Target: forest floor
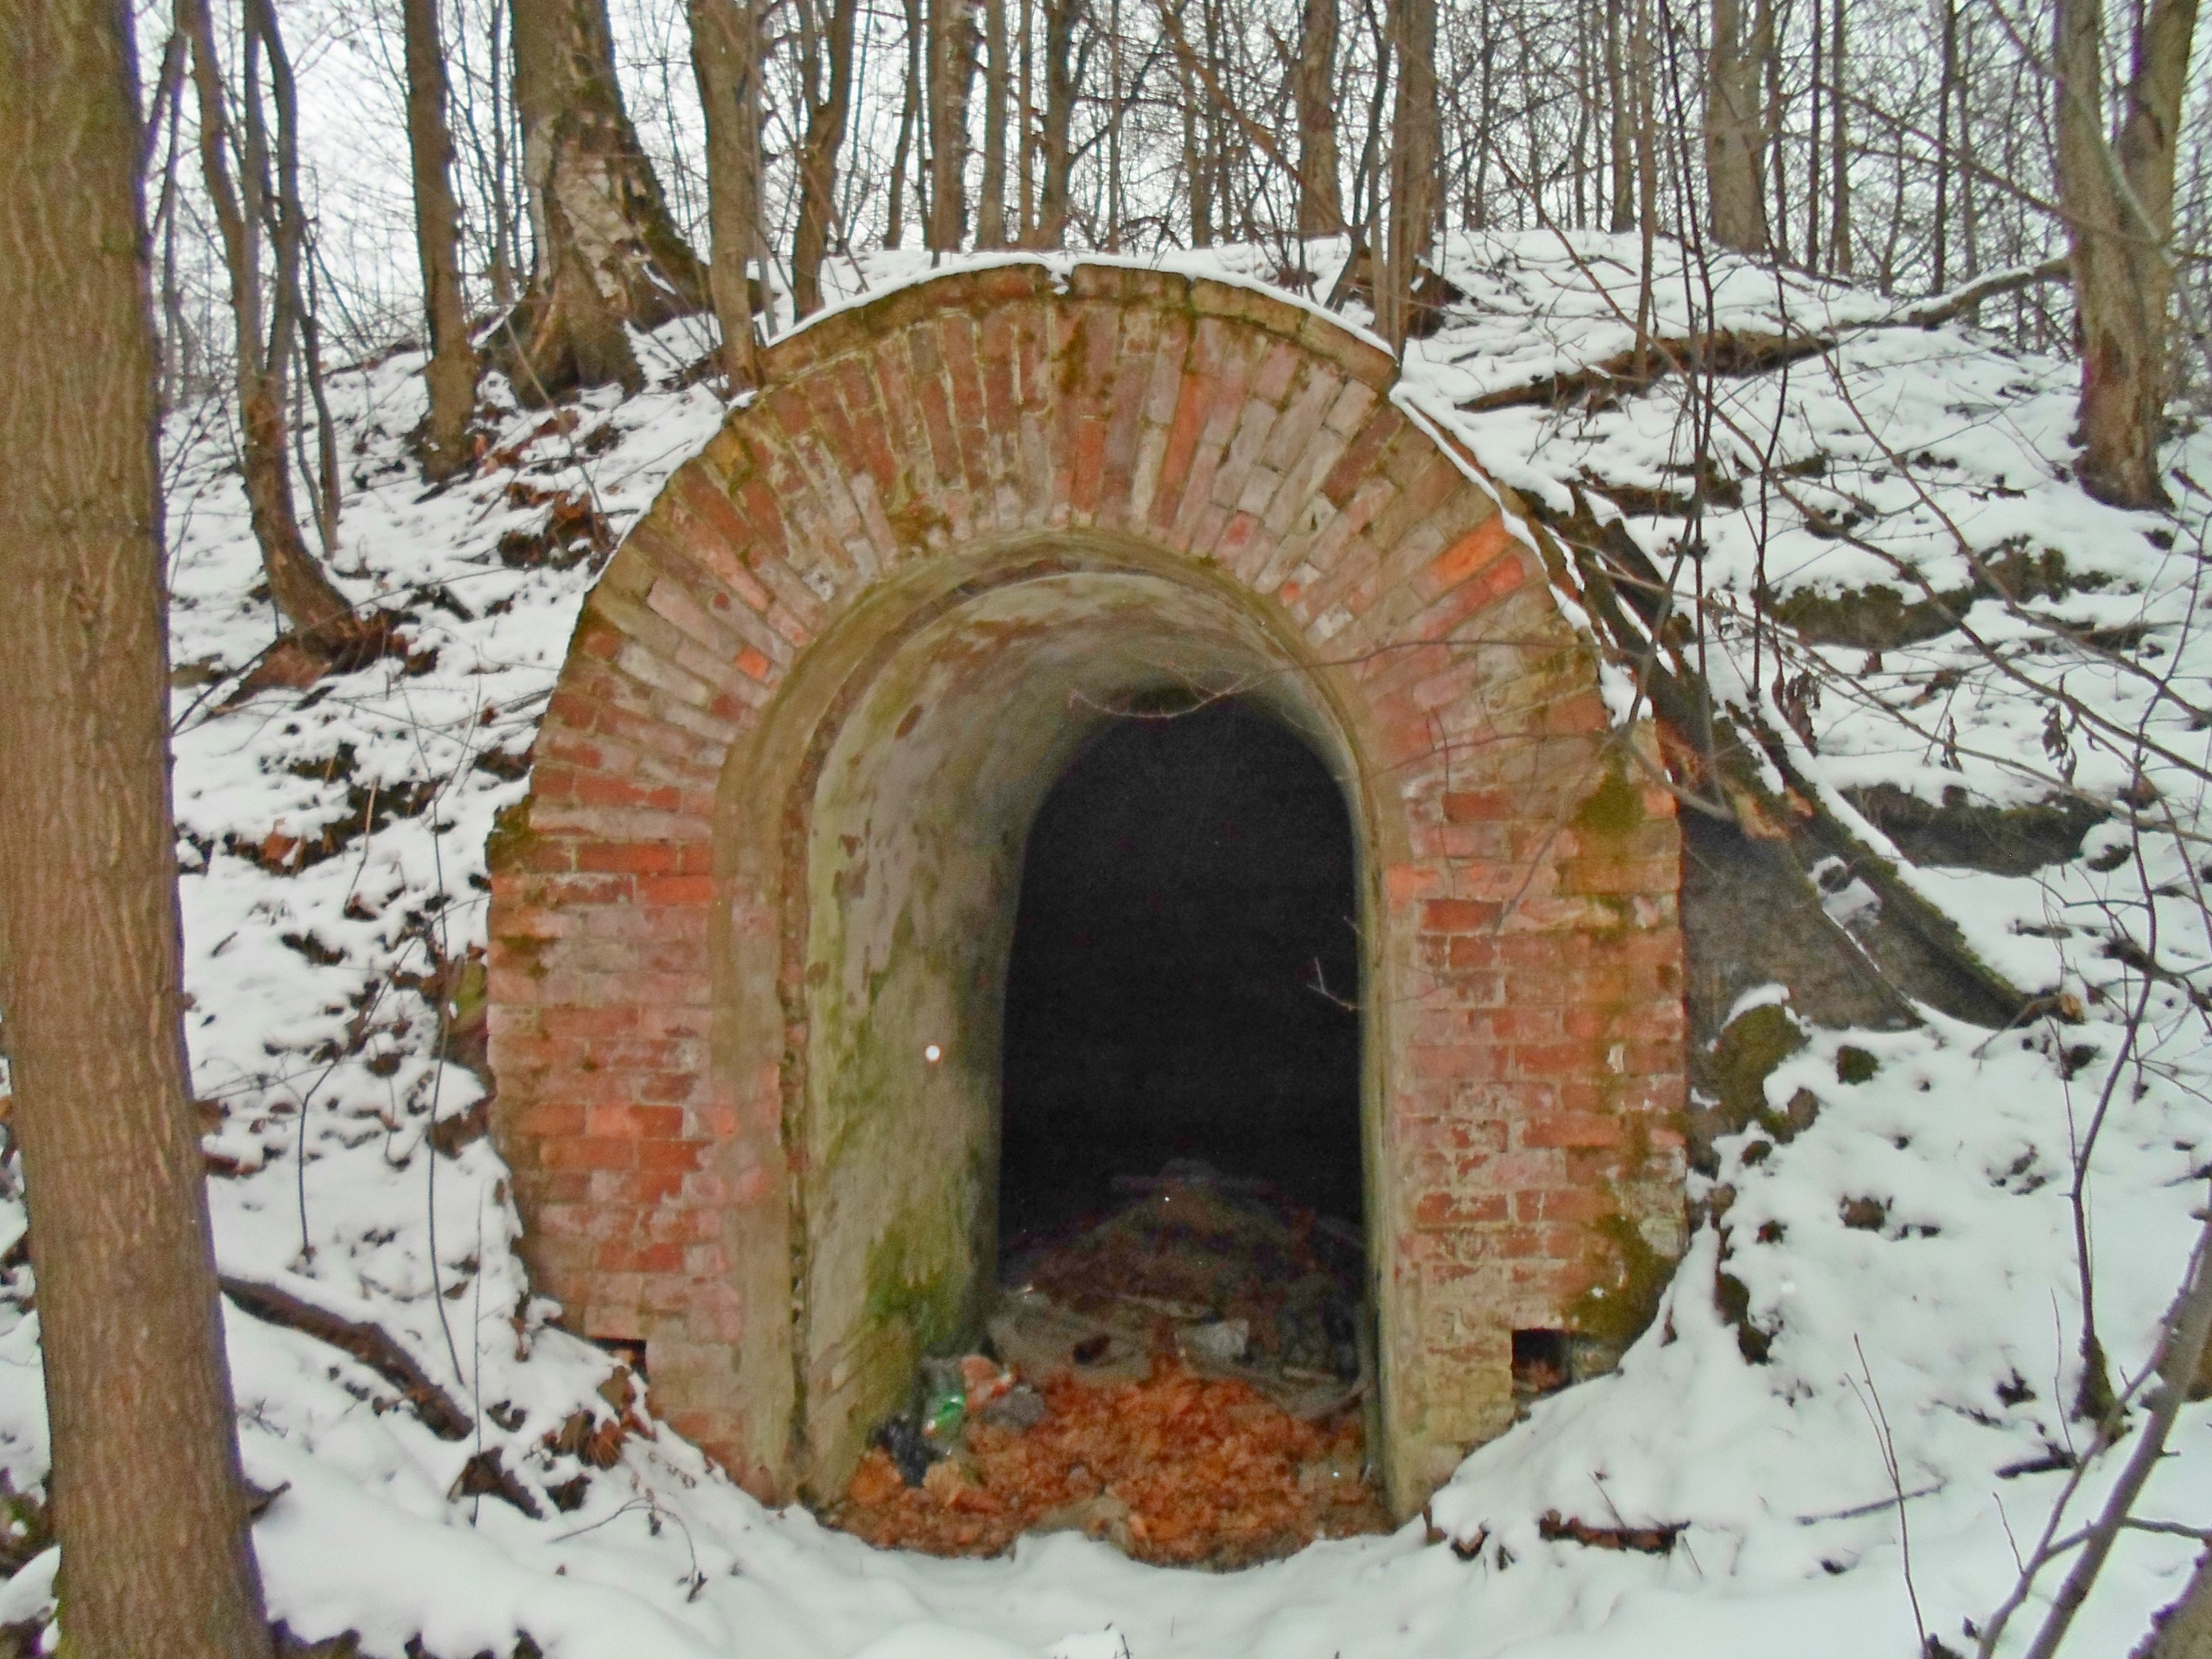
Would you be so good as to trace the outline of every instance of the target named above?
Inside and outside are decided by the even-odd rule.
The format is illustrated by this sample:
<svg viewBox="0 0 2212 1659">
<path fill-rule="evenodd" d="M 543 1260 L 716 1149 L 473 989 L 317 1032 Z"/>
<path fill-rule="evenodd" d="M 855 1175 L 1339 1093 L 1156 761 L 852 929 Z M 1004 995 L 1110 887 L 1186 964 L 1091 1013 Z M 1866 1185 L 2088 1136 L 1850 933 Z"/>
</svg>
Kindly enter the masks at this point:
<svg viewBox="0 0 2212 1659">
<path fill-rule="evenodd" d="M 2202 791 L 2148 750 L 2097 740 L 2096 720 L 2203 760 L 2195 703 L 2212 667 L 2199 623 L 2212 434 L 2179 440 L 2173 514 L 2121 514 L 2087 499 L 2065 474 L 2075 369 L 1958 323 L 1900 327 L 1881 296 L 1737 265 L 1700 273 L 1662 246 L 1661 330 L 1827 332 L 1838 343 L 1787 371 L 1725 376 L 1692 408 L 1677 382 L 1553 403 L 1510 394 L 1632 343 L 1635 243 L 1582 233 L 1455 239 L 1446 269 L 1466 296 L 1412 352 L 1401 398 L 1462 436 L 1488 470 L 1547 511 L 1613 519 L 1679 584 L 1717 692 L 1765 713 L 1826 809 L 1899 855 L 1901 875 L 2021 988 L 2081 1000 L 2083 1021 L 1991 1033 L 1930 1012 L 1908 1031 L 1796 1027 L 1765 1096 L 1790 1122 L 1729 1135 L 1690 1194 L 1701 1218 L 1652 1325 L 1613 1374 L 1555 1393 L 1464 1463 L 1422 1522 L 1226 1573 L 1145 1565 L 1077 1530 L 1023 1537 L 989 1560 L 875 1549 L 799 1509 L 764 1510 L 662 1425 L 616 1358 L 557 1329 L 514 1254 L 520 1224 L 479 1108 L 485 834 L 526 788 L 529 744 L 593 570 L 723 411 L 684 371 L 707 343 L 687 325 L 641 342 L 650 389 L 525 415 L 493 383 L 494 449 L 471 478 L 426 492 L 404 442 L 422 412 L 419 354 L 403 350 L 333 379 L 349 490 L 336 568 L 350 595 L 406 614 L 411 653 L 302 689 L 240 690 L 275 635 L 220 408 L 179 412 L 167 442 L 177 806 L 192 1050 L 222 1271 L 252 1286 L 226 1307 L 246 1468 L 273 1499 L 255 1532 L 272 1614 L 302 1640 L 349 1635 L 362 1654 L 609 1656 L 903 1659 L 1353 1659 L 1353 1656 L 1850 1656 L 1966 1650 L 2069 1479 L 2082 1302 L 2068 1194 L 2089 1117 L 2110 1097 L 2087 1181 L 2098 1328 L 2119 1372 L 2142 1367 L 2189 1250 L 2212 1143 L 2203 995 L 2212 950 L 2185 843 L 2106 817 L 2051 862 L 2014 872 L 1914 859 L 1861 811 L 1871 789 L 2011 809 L 2040 799 L 2054 771 L 2089 799 L 2161 800 L 2185 830 L 2202 823 Z M 57 1557 L 40 1533 L 47 1446 L 21 1183 L 10 1175 L 0 1219 L 0 1468 L 16 1523 L 1 1549 L 0 1626 L 50 1620 Z M 2193 1539 L 2134 1532 L 2116 1550 L 2068 1650 L 2123 1654 L 2185 1581 Z M 2212 1521 L 2212 1412 L 2194 1407 L 2149 1485 L 2144 1513 L 2200 1528 Z M 1957 598 L 1960 625 L 1866 641 L 1850 618 L 1906 572 Z M 2027 607 L 1974 588 L 1980 558 L 2028 557 L 2050 575 Z M 1229 248 L 1176 262 L 1235 280 L 1265 280 L 1273 253 Z M 2115 928 L 2156 913 L 2158 978 L 2147 988 Z M 1701 422 L 1725 485 L 1692 499 L 1688 427 Z M 1753 624 L 1759 582 L 1808 623 L 1784 635 Z M 887 255 L 864 270 L 870 291 L 927 273 Z M 1875 897 L 1844 872 L 1829 902 L 1845 918 Z M 2090 1513 L 2112 1474 L 2097 1468 L 2069 1513 Z"/>
</svg>

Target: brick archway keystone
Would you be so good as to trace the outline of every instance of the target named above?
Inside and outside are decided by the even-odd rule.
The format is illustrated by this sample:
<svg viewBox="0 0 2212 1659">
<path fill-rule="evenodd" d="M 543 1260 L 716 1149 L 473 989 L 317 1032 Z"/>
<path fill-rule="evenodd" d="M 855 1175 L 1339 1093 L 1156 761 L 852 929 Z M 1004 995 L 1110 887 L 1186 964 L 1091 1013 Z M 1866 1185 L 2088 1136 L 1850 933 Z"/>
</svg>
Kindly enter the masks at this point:
<svg viewBox="0 0 2212 1659">
<path fill-rule="evenodd" d="M 1328 316 L 1265 292 L 1152 270 L 1018 262 L 938 277 L 820 319 L 768 352 L 769 386 L 675 475 L 592 590 L 537 742 L 532 797 L 494 836 L 489 989 L 495 1133 L 513 1170 L 533 1278 L 585 1335 L 645 1340 L 657 1407 L 763 1497 L 834 1490 L 918 1351 L 957 1337 L 992 1266 L 997 1007 L 1026 817 L 1087 730 L 1082 712 L 1171 682 L 1250 695 L 1303 734 L 1342 779 L 1361 851 L 1367 1209 L 1384 1474 L 1402 1513 L 1513 1416 L 1513 1334 L 1587 1369 L 1633 1337 L 1681 1244 L 1684 1030 L 1673 807 L 1609 733 L 1592 656 L 1562 614 L 1502 495 L 1397 396 L 1393 361 Z M 920 1036 L 944 1032 L 949 1063 L 921 1071 Z"/>
</svg>

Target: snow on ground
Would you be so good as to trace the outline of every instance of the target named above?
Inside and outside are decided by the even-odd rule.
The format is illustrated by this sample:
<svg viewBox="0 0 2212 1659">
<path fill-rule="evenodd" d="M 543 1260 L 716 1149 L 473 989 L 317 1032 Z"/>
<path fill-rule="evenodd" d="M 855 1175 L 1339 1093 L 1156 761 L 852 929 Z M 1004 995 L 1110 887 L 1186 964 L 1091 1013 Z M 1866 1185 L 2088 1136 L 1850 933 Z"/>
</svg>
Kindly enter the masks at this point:
<svg viewBox="0 0 2212 1659">
<path fill-rule="evenodd" d="M 467 1136 L 482 1084 L 439 1050 L 441 1025 L 463 1056 L 484 927 L 483 840 L 495 812 L 524 792 L 523 760 L 594 563 L 527 561 L 555 497 L 617 538 L 721 417 L 711 392 L 680 382 L 705 339 L 682 325 L 643 344 L 654 390 L 589 397 L 561 418 L 502 414 L 495 466 L 446 491 L 424 489 L 402 441 L 420 415 L 419 357 L 403 353 L 336 377 L 350 483 L 337 567 L 350 594 L 408 611 L 415 658 L 225 705 L 275 631 L 221 422 L 179 417 L 171 441 L 176 793 L 195 1076 L 210 1121 L 211 1198 L 222 1267 L 388 1332 L 474 1419 L 468 1439 L 437 1439 L 373 1372 L 315 1340 L 228 1310 L 246 1466 L 276 1497 L 256 1530 L 272 1612 L 303 1638 L 355 1631 L 368 1654 L 507 1652 L 525 1632 L 548 1656 L 859 1656 L 872 1659 L 1329 1659 L 1329 1656 L 1880 1655 L 1917 1651 L 1917 1625 L 1963 1650 L 2066 1480 L 2081 1311 L 2066 1197 L 2075 1147 L 2109 1096 L 2089 1184 L 2099 1328 L 2122 1372 L 2139 1370 L 2186 1257 L 2212 1140 L 2201 994 L 2212 954 L 2184 841 L 2105 823 L 2076 860 L 2026 877 L 1905 870 L 2023 988 L 2087 995 L 2089 1022 L 1992 1034 L 1936 1017 L 1909 1033 L 1818 1031 L 1767 1083 L 1773 1104 L 1809 1091 L 1820 1115 L 1785 1145 L 1754 1127 L 1692 1192 L 1707 1213 L 1652 1325 L 1615 1375 L 1559 1394 L 1466 1462 L 1422 1523 L 1226 1576 L 1145 1568 L 1074 1535 L 1024 1539 L 1006 1559 L 957 1563 L 883 1553 L 741 1494 L 665 1429 L 632 1436 L 604 1472 L 545 1443 L 579 1412 L 611 1420 L 611 1359 L 551 1326 L 511 1252 L 520 1226 L 490 1142 Z M 1844 789 L 1881 780 L 1939 802 L 1948 787 L 2000 805 L 2039 798 L 2058 780 L 2107 803 L 2123 789 L 2199 823 L 2208 655 L 2194 630 L 2208 500 L 2192 489 L 2172 519 L 2113 513 L 2065 479 L 2071 371 L 1964 329 L 1862 329 L 1887 302 L 1735 264 L 1704 276 L 1662 245 L 1660 327 L 1843 328 L 1844 346 L 1783 376 L 1716 382 L 1716 447 L 1742 475 L 1734 501 L 1627 526 L 1692 601 L 1700 569 L 1714 684 L 1791 733 L 1772 654 L 1822 679 L 1792 756 L 1838 814 L 1859 823 Z M 1498 477 L 1563 512 L 1576 485 L 1620 495 L 1686 489 L 1679 385 L 1602 408 L 1461 413 L 1457 404 L 1626 347 L 1636 299 L 1634 243 L 1582 234 L 1456 240 L 1449 270 L 1472 297 L 1413 351 L 1406 399 L 1458 432 Z M 1963 591 L 1976 552 L 2059 550 L 2073 581 L 2029 607 L 1981 596 L 1965 617 L 1998 664 L 1954 634 L 1881 653 L 1763 640 L 1754 675 L 1747 596 L 1762 577 L 1779 596 L 1910 582 Z M 19 1492 L 42 1481 L 47 1460 L 29 1270 L 11 1249 L 0 1312 L 0 1470 Z M 2123 1653 L 2185 1577 L 2192 1540 L 2135 1533 L 2118 1550 L 2067 1650 Z M 2168 1520 L 2212 1522 L 2212 1413 L 2186 1413 L 2144 1508 Z M 2143 934 L 2150 887 L 2165 969 L 2131 1054 L 2113 1018 L 2143 981 L 2106 944 L 2119 924 Z M 1545 1540 L 1547 1511 L 1595 1525 L 1683 1524 L 1664 1557 Z M 56 1562 L 49 1550 L 0 1589 L 0 1624 L 43 1615 Z M 483 1451 L 518 1475 L 541 1518 L 458 1484 Z M 1259 281 L 1274 257 L 1251 248 L 1182 257 L 1182 267 Z M 856 274 L 854 298 L 924 269 L 885 255 Z M 1717 1312 L 1723 1273 L 1741 1288 L 1746 1333 Z M 2194 438 L 2181 458 L 2191 477 L 2212 477 L 2212 443 Z M 10 1183 L 0 1239 L 21 1240 L 21 1189 Z M 2056 689 L 2083 707 L 2048 735 Z M 2100 1501 L 2108 1468 L 2085 1481 L 2072 1514 Z"/>
</svg>

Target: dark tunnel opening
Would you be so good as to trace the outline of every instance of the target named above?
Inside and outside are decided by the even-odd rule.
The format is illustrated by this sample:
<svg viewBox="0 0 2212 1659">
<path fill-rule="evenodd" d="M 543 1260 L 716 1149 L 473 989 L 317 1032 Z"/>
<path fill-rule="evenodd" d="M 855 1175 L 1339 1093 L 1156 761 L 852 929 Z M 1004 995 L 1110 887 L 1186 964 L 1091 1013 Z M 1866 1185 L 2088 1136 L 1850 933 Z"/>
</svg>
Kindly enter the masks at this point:
<svg viewBox="0 0 2212 1659">
<path fill-rule="evenodd" d="M 1114 1203 L 1115 1178 L 1157 1176 L 1172 1159 L 1197 1159 L 1226 1176 L 1261 1179 L 1295 1203 L 1358 1228 L 1362 1216 L 1359 966 L 1353 835 L 1342 791 L 1325 764 L 1297 734 L 1259 708 L 1232 699 L 1109 721 L 1054 783 L 1030 832 L 1006 992 L 1000 1218 L 1007 1249 L 1057 1232 Z"/>
</svg>

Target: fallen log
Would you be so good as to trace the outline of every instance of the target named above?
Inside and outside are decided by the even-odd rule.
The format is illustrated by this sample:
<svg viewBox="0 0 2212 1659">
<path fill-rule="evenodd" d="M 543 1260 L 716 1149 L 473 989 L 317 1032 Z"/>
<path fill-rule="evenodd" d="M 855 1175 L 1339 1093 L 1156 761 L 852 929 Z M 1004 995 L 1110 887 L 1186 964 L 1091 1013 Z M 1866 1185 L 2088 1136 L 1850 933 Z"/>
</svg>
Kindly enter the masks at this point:
<svg viewBox="0 0 2212 1659">
<path fill-rule="evenodd" d="M 1464 412 L 1479 413 L 1522 406 L 1561 406 L 1586 397 L 1608 397 L 1645 390 L 1672 374 L 1702 370 L 1737 378 L 1832 351 L 1837 337 L 1826 335 L 1775 335 L 1727 329 L 1699 336 L 1652 340 L 1642 349 L 1631 349 L 1575 371 L 1560 373 L 1477 397 L 1458 405 Z"/>
<path fill-rule="evenodd" d="M 349 1320 L 269 1285 L 225 1275 L 218 1280 L 223 1293 L 241 1310 L 262 1321 L 306 1334 L 347 1353 L 390 1383 L 413 1408 L 418 1419 L 439 1437 L 450 1441 L 465 1440 L 474 1431 L 473 1419 L 420 1366 L 389 1334 L 374 1324 Z"/>
<path fill-rule="evenodd" d="M 1968 313 L 1988 298 L 2067 276 L 2069 266 L 2063 258 L 1995 274 L 1951 294 L 1891 315 L 1828 333 L 1775 334 L 1744 330 L 1719 330 L 1699 335 L 1654 339 L 1594 363 L 1479 396 L 1457 405 L 1464 412 L 1480 413 L 1525 405 L 1560 407 L 1580 398 L 1613 396 L 1645 390 L 1669 376 L 1697 371 L 1738 379 L 1827 354 L 1846 337 L 1889 328 L 1933 329 Z"/>
</svg>

